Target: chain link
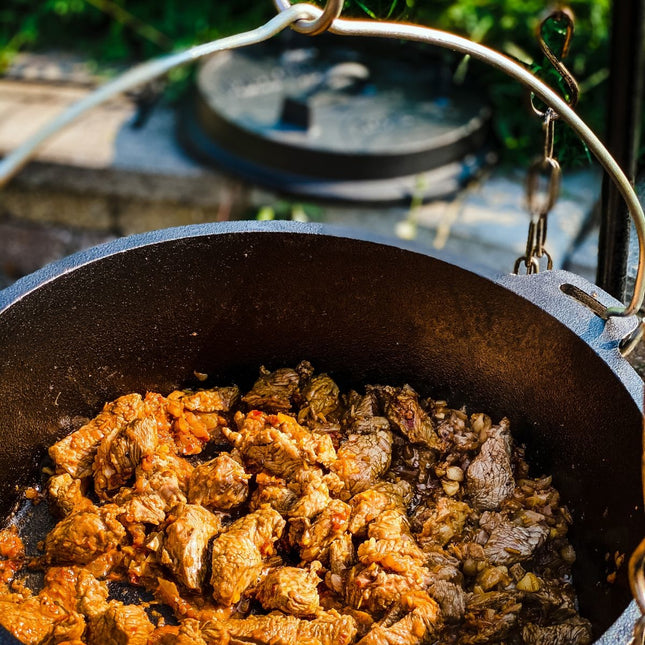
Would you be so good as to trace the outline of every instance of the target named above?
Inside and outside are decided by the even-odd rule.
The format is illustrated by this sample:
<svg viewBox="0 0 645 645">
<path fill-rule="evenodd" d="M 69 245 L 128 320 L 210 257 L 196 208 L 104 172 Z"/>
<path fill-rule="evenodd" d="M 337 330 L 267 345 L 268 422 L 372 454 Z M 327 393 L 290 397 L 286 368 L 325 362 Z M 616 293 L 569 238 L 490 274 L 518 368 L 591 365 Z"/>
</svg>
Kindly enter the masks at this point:
<svg viewBox="0 0 645 645">
<path fill-rule="evenodd" d="M 525 254 L 518 258 L 514 266 L 513 273 L 518 274 L 523 263 L 526 274 L 535 274 L 540 272 L 540 260 L 545 257 L 547 261 L 547 270 L 551 270 L 553 266 L 552 258 L 545 248 L 547 232 L 547 219 L 559 196 L 561 177 L 561 169 L 558 161 L 553 157 L 554 145 L 554 127 L 556 115 L 552 109 L 548 108 L 544 114 L 544 130 L 545 136 L 543 152 L 543 156 L 532 163 L 528 170 L 526 184 L 526 205 L 531 217 L 528 232 Z M 543 177 L 546 182 L 545 187 L 541 186 Z"/>
<path fill-rule="evenodd" d="M 547 258 L 547 271 L 553 268 L 552 258 L 545 248 L 548 215 L 555 205 L 559 196 L 561 180 L 561 167 L 554 155 L 555 123 L 559 116 L 550 106 L 543 110 L 536 106 L 534 94 L 531 99 L 533 111 L 543 119 L 544 141 L 542 157 L 533 162 L 528 170 L 526 184 L 526 206 L 531 218 L 529 227 L 525 252 L 515 263 L 513 272 L 518 275 L 523 264 L 526 274 L 540 273 L 540 259 Z M 577 103 L 579 91 L 576 81 L 552 50 L 544 38 L 544 32 L 547 21 L 553 20 L 564 22 L 566 26 L 565 40 L 562 48 L 561 59 L 567 54 L 574 27 L 573 16 L 569 10 L 556 10 L 548 15 L 542 20 L 538 29 L 538 41 L 545 55 L 561 76 L 569 90 L 568 104 L 572 107 Z"/>
</svg>

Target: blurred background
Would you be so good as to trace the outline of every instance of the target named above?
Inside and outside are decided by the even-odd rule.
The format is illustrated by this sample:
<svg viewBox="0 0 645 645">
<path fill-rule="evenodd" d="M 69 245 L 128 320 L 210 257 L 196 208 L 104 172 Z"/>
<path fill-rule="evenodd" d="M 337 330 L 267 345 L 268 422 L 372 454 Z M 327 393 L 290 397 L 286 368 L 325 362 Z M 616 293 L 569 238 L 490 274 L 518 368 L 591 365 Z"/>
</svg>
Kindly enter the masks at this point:
<svg viewBox="0 0 645 645">
<path fill-rule="evenodd" d="M 287 34 L 270 47 L 252 53 L 174 70 L 162 79 L 101 105 L 42 148 L 36 158 L 0 194 L 0 285 L 5 285 L 56 258 L 117 236 L 176 225 L 232 219 L 295 219 L 347 225 L 406 240 L 497 272 L 507 272 L 524 252 L 528 222 L 524 182 L 529 165 L 542 154 L 544 136 L 540 118 L 531 110 L 529 93 L 519 84 L 487 66 L 459 56 L 396 43 L 383 48 L 320 37 L 313 46 Z M 0 13 L 0 154 L 7 154 L 61 110 L 136 63 L 196 44 L 257 27 L 276 13 L 271 0 L 163 0 L 153 3 L 143 0 L 3 0 Z M 412 22 L 454 32 L 498 50 L 520 62 L 568 99 L 570 90 L 546 58 L 538 42 L 539 24 L 556 8 L 540 0 L 346 0 L 343 15 L 366 19 Z M 602 175 L 582 143 L 563 125 L 557 123 L 554 154 L 563 167 L 562 191 L 549 219 L 548 248 L 556 264 L 595 279 L 597 273 Z M 564 62 L 581 87 L 577 112 L 601 138 L 607 136 L 612 107 L 611 70 L 612 4 L 607 0 L 573 0 L 567 5 L 575 17 L 575 30 Z M 553 18 L 540 31 L 557 57 L 562 56 L 567 24 Z M 645 145 L 639 136 L 632 155 L 637 178 L 644 176 Z M 352 154 L 352 167 L 335 167 L 333 154 Z M 304 179 L 298 175 L 304 149 L 311 162 Z M 633 57 L 643 50 L 642 42 L 632 43 Z M 258 112 L 258 105 L 271 105 L 267 113 Z M 276 142 L 286 156 L 277 158 Z"/>
</svg>

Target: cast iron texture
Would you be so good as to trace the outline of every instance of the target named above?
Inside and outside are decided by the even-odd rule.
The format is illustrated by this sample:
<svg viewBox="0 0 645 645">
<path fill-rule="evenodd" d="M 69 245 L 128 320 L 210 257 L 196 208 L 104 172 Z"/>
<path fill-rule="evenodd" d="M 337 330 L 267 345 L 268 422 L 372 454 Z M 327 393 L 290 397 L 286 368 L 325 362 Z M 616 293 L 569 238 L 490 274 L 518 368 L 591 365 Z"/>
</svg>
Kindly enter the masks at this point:
<svg viewBox="0 0 645 645">
<path fill-rule="evenodd" d="M 7 514 L 17 498 L 16 488 L 37 479 L 36 468 L 48 445 L 96 413 L 105 401 L 129 391 L 157 390 L 166 393 L 178 386 L 197 385 L 193 371 L 209 373 L 211 382 L 250 386 L 261 363 L 272 369 L 308 358 L 318 370 L 329 371 L 344 387 L 372 383 L 410 384 L 419 391 L 470 408 L 510 416 L 517 439 L 527 443 L 535 474 L 550 472 L 575 518 L 571 536 L 578 555 L 576 575 L 582 613 L 593 621 L 597 636 L 606 630 L 630 602 L 623 570 L 614 585 L 607 584 L 606 553 L 630 553 L 645 532 L 640 478 L 643 383 L 617 352 L 618 339 L 635 321 L 603 321 L 558 288 L 569 280 L 590 291 L 593 285 L 568 274 L 505 278 L 503 285 L 423 253 L 356 238 L 316 225 L 237 223 L 181 228 L 126 238 L 68 258 L 26 278 L 0 294 L 0 341 L 4 350 L 0 364 L 0 514 Z M 599 297 L 605 305 L 614 301 L 601 292 Z"/>
</svg>

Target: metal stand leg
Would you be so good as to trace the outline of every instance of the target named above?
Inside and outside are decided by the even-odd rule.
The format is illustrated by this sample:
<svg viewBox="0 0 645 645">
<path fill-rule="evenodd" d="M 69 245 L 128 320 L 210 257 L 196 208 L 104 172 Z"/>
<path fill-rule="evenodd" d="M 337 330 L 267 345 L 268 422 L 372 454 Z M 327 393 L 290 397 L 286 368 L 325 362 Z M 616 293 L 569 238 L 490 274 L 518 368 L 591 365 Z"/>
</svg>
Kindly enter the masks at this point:
<svg viewBox="0 0 645 645">
<path fill-rule="evenodd" d="M 636 157 L 639 144 L 645 70 L 645 0 L 613 0 L 611 50 L 606 143 L 608 149 L 633 183 L 636 170 Z M 625 297 L 627 264 L 629 245 L 630 219 L 622 199 L 605 174 L 602 190 L 602 217 L 600 229 L 597 282 L 600 287 L 621 301 Z"/>
</svg>

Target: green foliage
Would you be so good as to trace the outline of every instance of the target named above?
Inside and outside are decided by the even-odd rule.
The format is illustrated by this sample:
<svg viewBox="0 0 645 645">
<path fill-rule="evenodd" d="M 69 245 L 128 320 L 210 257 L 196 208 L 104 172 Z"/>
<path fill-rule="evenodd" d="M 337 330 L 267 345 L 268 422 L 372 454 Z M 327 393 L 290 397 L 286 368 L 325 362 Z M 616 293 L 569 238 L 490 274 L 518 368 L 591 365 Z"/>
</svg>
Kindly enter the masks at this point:
<svg viewBox="0 0 645 645">
<path fill-rule="evenodd" d="M 3 0 L 0 10 L 0 70 L 19 49 L 75 49 L 94 59 L 101 67 L 117 61 L 128 62 L 150 58 L 166 51 L 253 28 L 275 13 L 271 0 L 156 0 L 44 0 L 36 3 L 31 0 Z M 564 90 L 556 74 L 539 49 L 535 30 L 548 5 L 544 0 L 361 0 L 346 0 L 344 15 L 415 22 L 461 34 L 499 50 L 529 66 L 541 78 L 560 91 Z M 578 80 L 583 90 L 578 108 L 580 115 L 597 132 L 602 133 L 606 108 L 605 102 L 608 55 L 608 24 L 610 0 L 570 0 L 568 4 L 576 15 L 576 27 L 566 64 Z M 495 111 L 495 127 L 507 161 L 525 163 L 541 150 L 540 120 L 531 113 L 527 93 L 520 85 L 481 63 L 455 60 L 456 80 L 473 75 L 489 87 L 490 100 Z M 567 164 L 585 162 L 588 156 L 579 141 L 560 125 L 556 132 L 558 156 Z M 186 86 L 187 72 L 183 69 L 172 76 L 169 93 L 174 99 Z M 562 26 L 554 23 L 548 36 L 556 50 L 561 46 Z"/>
</svg>

